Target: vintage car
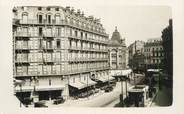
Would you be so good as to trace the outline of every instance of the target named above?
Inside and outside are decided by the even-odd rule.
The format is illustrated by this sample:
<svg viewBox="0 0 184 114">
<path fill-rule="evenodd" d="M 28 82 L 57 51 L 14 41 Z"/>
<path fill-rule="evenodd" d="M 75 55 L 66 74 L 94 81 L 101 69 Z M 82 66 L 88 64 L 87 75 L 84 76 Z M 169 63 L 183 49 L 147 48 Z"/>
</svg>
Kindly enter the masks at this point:
<svg viewBox="0 0 184 114">
<path fill-rule="evenodd" d="M 65 102 L 65 99 L 62 98 L 64 97 L 57 97 L 57 98 L 53 100 L 53 104 L 57 104 L 55 105 L 60 104 Z"/>
</svg>

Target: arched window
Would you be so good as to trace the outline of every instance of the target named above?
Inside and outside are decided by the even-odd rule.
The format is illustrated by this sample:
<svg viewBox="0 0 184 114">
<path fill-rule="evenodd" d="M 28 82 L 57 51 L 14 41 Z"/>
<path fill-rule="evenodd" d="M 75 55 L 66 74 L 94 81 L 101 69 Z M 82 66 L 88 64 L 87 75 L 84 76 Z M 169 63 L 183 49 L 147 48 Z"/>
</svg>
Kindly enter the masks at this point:
<svg viewBox="0 0 184 114">
<path fill-rule="evenodd" d="M 28 13 L 27 12 L 23 12 L 22 15 L 22 21 L 23 23 L 27 23 L 28 21 Z"/>
<path fill-rule="evenodd" d="M 51 24 L 52 22 L 52 14 L 50 13 L 46 15 L 46 19 L 48 24 Z"/>
<path fill-rule="evenodd" d="M 37 15 L 37 19 L 38 23 L 43 23 L 43 14 L 42 13 L 38 13 Z"/>
<path fill-rule="evenodd" d="M 56 24 L 59 24 L 60 22 L 60 14 L 56 14 L 55 16 L 55 20 Z"/>
</svg>

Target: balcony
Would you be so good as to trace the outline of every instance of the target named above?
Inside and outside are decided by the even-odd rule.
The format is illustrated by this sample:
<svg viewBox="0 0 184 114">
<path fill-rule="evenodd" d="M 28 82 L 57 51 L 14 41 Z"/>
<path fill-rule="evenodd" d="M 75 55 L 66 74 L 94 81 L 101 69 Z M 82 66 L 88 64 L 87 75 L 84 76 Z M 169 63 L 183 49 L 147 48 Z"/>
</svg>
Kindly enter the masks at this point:
<svg viewBox="0 0 184 114">
<path fill-rule="evenodd" d="M 15 34 L 14 35 L 17 41 L 18 40 L 30 40 L 31 35 L 27 33 L 21 32 Z"/>
<path fill-rule="evenodd" d="M 83 31 L 91 32 L 95 34 L 101 35 L 107 37 L 108 37 L 108 34 L 104 33 L 106 32 L 100 31 L 102 32 L 98 31 L 94 30 L 95 29 L 90 29 L 89 27 L 77 24 L 78 23 L 72 23 L 68 22 L 65 20 L 56 21 L 55 19 L 54 19 L 49 22 L 49 21 L 45 19 L 38 21 L 38 19 L 30 19 L 26 20 L 18 19 L 14 19 L 13 21 L 13 25 L 15 25 L 20 24 L 25 25 L 23 24 L 28 25 L 26 24 L 31 25 L 49 25 L 53 26 L 53 25 L 57 26 L 58 24 L 58 26 L 65 25 L 80 29 L 85 30 Z"/>
<path fill-rule="evenodd" d="M 23 61 L 17 61 L 15 62 L 15 66 L 29 66 L 30 64 L 30 62 L 25 60 Z"/>
<path fill-rule="evenodd" d="M 50 47 L 51 48 L 44 47 L 40 48 L 44 51 L 42 52 L 53 52 L 54 50 L 54 48 Z"/>
<path fill-rule="evenodd" d="M 74 47 L 69 47 L 68 49 L 71 51 L 80 51 L 81 49 L 82 48 Z"/>
<path fill-rule="evenodd" d="M 13 26 L 17 26 L 20 22 L 19 19 L 13 19 Z"/>
<path fill-rule="evenodd" d="M 51 60 L 47 60 L 43 59 L 43 64 L 46 65 L 53 65 L 54 63 L 55 62 Z"/>
<path fill-rule="evenodd" d="M 106 58 L 86 58 L 82 57 L 80 58 L 70 58 L 69 61 L 70 63 L 83 62 L 89 62 L 102 61 L 108 61 L 110 59 Z"/>
<path fill-rule="evenodd" d="M 17 48 L 16 46 L 15 51 L 15 53 L 30 53 L 30 49 L 28 48 Z"/>
</svg>

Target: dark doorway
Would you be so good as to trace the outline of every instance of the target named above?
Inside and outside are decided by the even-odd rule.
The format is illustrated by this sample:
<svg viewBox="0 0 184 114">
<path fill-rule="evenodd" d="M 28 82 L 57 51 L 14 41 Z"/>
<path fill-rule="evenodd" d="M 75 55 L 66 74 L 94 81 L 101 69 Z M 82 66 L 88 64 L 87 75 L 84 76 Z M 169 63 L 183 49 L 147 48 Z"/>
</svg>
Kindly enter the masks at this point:
<svg viewBox="0 0 184 114">
<path fill-rule="evenodd" d="M 47 91 L 40 91 L 39 94 L 39 100 L 49 100 L 49 92 Z"/>
</svg>

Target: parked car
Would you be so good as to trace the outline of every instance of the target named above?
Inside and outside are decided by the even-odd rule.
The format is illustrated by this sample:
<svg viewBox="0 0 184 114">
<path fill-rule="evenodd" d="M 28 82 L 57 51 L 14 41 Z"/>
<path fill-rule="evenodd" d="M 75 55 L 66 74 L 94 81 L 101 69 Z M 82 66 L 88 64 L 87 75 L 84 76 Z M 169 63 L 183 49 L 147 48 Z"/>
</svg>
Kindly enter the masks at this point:
<svg viewBox="0 0 184 114">
<path fill-rule="evenodd" d="M 25 97 L 22 102 L 23 102 L 23 104 L 27 105 L 32 104 L 30 103 L 34 100 L 33 99 L 29 97 Z"/>
<path fill-rule="evenodd" d="M 39 101 L 34 103 L 34 107 L 46 107 L 44 108 L 49 107 L 45 105 L 45 101 Z"/>
<path fill-rule="evenodd" d="M 60 104 L 65 102 L 65 99 L 62 98 L 64 97 L 57 97 L 53 102 L 53 104 L 57 104 L 55 105 Z"/>
<path fill-rule="evenodd" d="M 106 88 L 105 91 L 105 92 L 109 92 L 113 90 L 113 87 L 110 86 Z"/>
</svg>

